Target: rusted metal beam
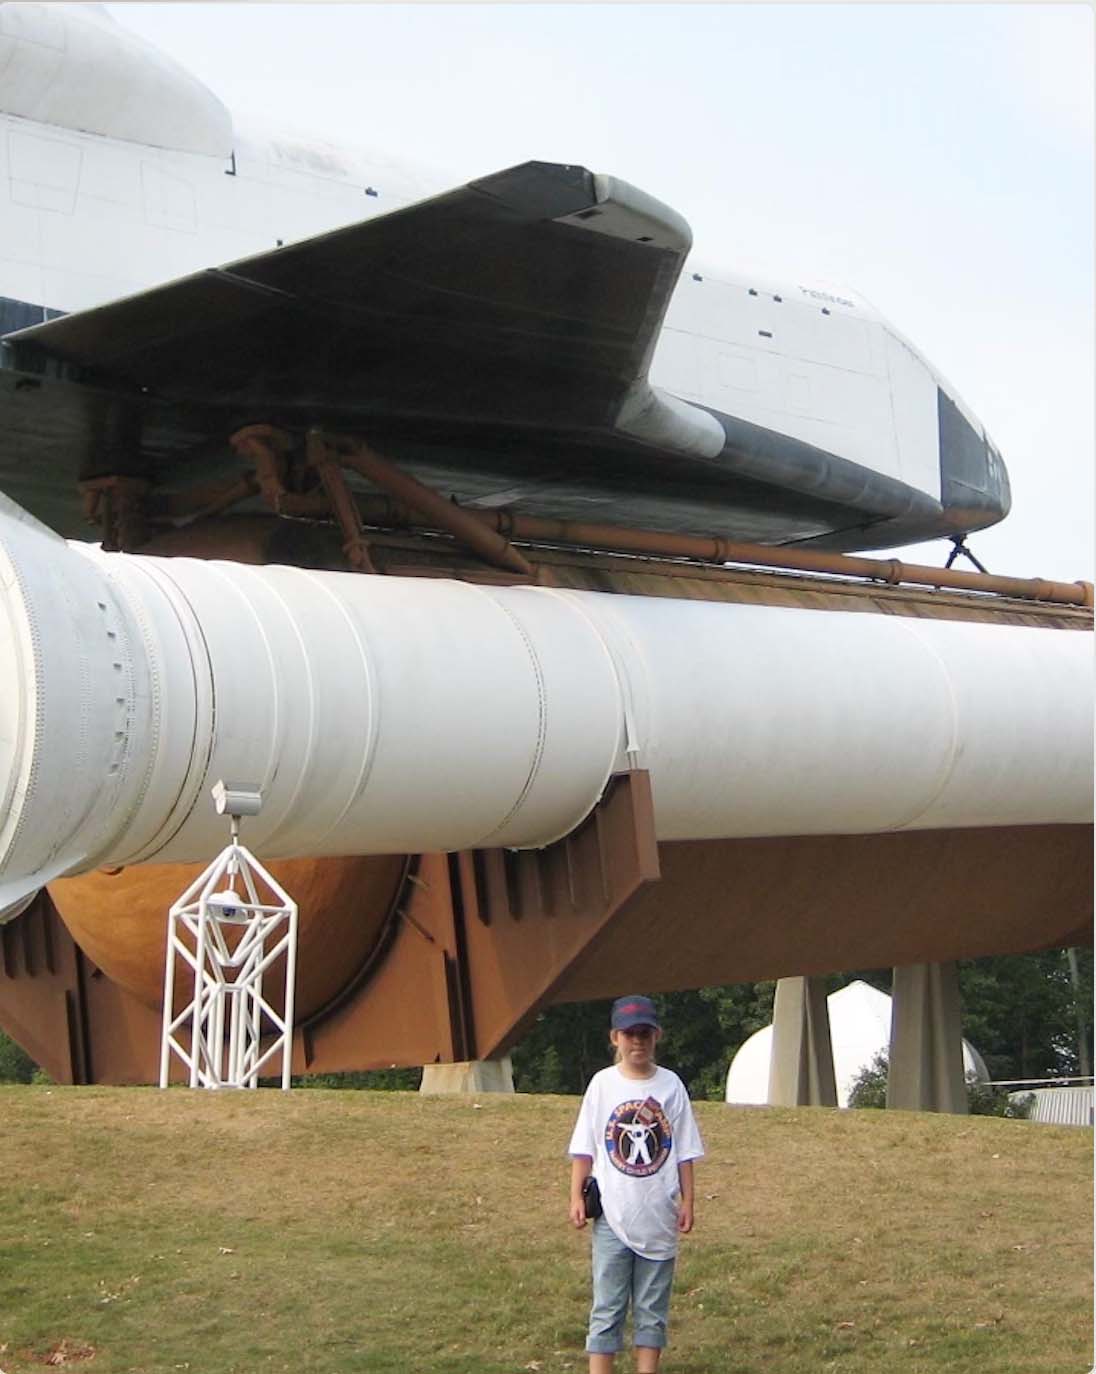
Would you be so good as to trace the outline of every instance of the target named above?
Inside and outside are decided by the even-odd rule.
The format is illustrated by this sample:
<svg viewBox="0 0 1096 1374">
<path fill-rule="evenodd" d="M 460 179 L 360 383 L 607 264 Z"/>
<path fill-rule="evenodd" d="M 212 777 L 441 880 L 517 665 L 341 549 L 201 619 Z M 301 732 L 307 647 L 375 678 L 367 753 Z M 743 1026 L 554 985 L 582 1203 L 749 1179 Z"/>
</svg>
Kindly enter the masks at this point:
<svg viewBox="0 0 1096 1374">
<path fill-rule="evenodd" d="M 154 523 L 191 522 L 223 513 L 240 502 L 256 494 L 258 485 L 255 475 L 248 472 L 227 479 L 200 484 L 179 492 L 156 492 L 150 498 L 150 518 Z"/>
<path fill-rule="evenodd" d="M 329 512 L 330 506 L 326 493 L 315 492 L 299 493 L 290 491 L 284 483 L 289 470 L 287 455 L 293 444 L 292 436 L 275 426 L 267 424 L 252 424 L 239 429 L 229 437 L 229 443 L 239 456 L 253 464 L 259 490 L 268 507 L 276 514 L 287 516 L 323 516 Z"/>
<path fill-rule="evenodd" d="M 351 567 L 360 572 L 373 573 L 377 571 L 371 560 L 364 535 L 360 513 L 346 482 L 343 472 L 319 429 L 311 428 L 306 435 L 306 454 L 308 463 L 318 474 L 343 536 L 343 550 Z"/>
<path fill-rule="evenodd" d="M 80 482 L 79 486 L 84 498 L 85 512 L 90 523 L 99 524 L 102 546 L 105 550 L 131 552 L 142 546 L 147 537 L 147 515 L 146 504 L 151 484 L 145 479 L 124 475 L 112 474 Z"/>
<path fill-rule="evenodd" d="M 577 590 L 613 591 L 625 594 L 791 606 L 811 610 L 842 610 L 993 623 L 1023 624 L 1090 631 L 1093 623 L 1093 610 L 1082 606 L 914 586 L 902 586 L 851 578 L 823 578 L 805 573 L 647 557 L 562 546 L 533 549 L 538 585 L 554 585 Z M 377 530 L 372 537 L 373 556 L 387 575 L 409 577 L 446 577 L 493 585 L 507 582 L 507 573 L 475 564 L 450 541 L 402 529 Z"/>
<path fill-rule="evenodd" d="M 533 568 L 509 541 L 471 514 L 410 476 L 357 437 L 328 434 L 316 425 L 306 435 L 307 460 L 320 476 L 324 494 L 291 492 L 286 488 L 287 454 L 294 442 L 287 432 L 270 424 L 253 424 L 236 431 L 228 440 L 238 454 L 254 464 L 259 488 L 268 506 L 278 515 L 321 515 L 331 511 L 344 535 L 344 548 L 351 565 L 362 571 L 373 571 L 362 529 L 362 510 L 369 510 L 369 498 L 356 501 L 346 485 L 340 467 L 353 469 L 394 498 L 394 503 L 383 499 L 381 508 L 373 513 L 377 523 L 421 523 L 448 533 L 489 563 L 521 576 L 533 577 Z"/>
<path fill-rule="evenodd" d="M 392 499 L 360 497 L 355 502 L 357 519 L 368 524 L 415 526 L 448 532 L 488 562 L 527 577 L 534 573 L 527 559 L 509 542 L 556 544 L 665 559 L 691 559 L 711 564 L 737 564 L 856 578 L 893 585 L 901 584 L 967 591 L 1094 608 L 1094 584 L 1081 580 L 1069 583 L 1038 578 L 1019 578 L 814 550 L 731 541 L 719 538 L 536 517 L 501 511 L 474 510 L 449 501 L 397 467 L 356 436 L 323 435 L 323 442 L 337 453 L 338 461 L 369 479 Z M 294 494 L 275 489 L 278 456 L 290 442 L 286 433 L 268 425 L 251 425 L 232 435 L 232 445 L 256 462 L 259 482 L 273 509 L 291 515 Z M 307 497 L 309 513 L 316 513 L 315 498 Z"/>
<path fill-rule="evenodd" d="M 407 506 L 419 516 L 435 527 L 445 531 L 470 548 L 486 561 L 520 575 L 533 576 L 533 569 L 524 557 L 500 534 L 471 512 L 449 501 L 400 469 L 360 439 L 346 436 L 325 435 L 326 442 L 337 452 L 340 462 L 363 476 Z"/>
<path fill-rule="evenodd" d="M 1068 583 L 1037 578 L 1017 578 L 844 554 L 738 542 L 721 539 L 593 523 L 548 519 L 500 511 L 475 510 L 446 503 L 448 507 L 500 534 L 523 543 L 558 545 L 663 559 L 689 559 L 714 565 L 737 564 L 871 580 L 893 586 L 901 584 L 968 591 L 1093 608 L 1093 583 L 1082 581 Z M 422 527 L 413 510 L 369 497 L 358 500 L 362 518 L 369 524 Z"/>
<path fill-rule="evenodd" d="M 869 579 L 895 585 L 902 583 L 973 591 L 1093 607 L 1093 584 L 1086 582 L 1064 583 L 1035 578 L 1025 579 L 905 563 L 896 559 L 879 560 L 843 554 L 736 542 L 719 539 L 576 522 L 549 520 L 500 512 L 471 512 L 475 517 L 518 540 L 554 542 L 661 557 L 685 557 L 718 564 L 734 563 Z"/>
</svg>

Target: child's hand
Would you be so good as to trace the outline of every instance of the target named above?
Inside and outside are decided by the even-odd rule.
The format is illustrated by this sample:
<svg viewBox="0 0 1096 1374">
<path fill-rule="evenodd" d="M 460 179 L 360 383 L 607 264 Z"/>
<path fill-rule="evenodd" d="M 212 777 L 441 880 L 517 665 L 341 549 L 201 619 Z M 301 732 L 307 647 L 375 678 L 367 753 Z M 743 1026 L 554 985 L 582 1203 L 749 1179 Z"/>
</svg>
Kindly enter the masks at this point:
<svg viewBox="0 0 1096 1374">
<path fill-rule="evenodd" d="M 569 1217 L 571 1222 L 576 1228 L 581 1229 L 587 1225 L 587 1219 L 585 1213 L 585 1203 L 580 1197 L 577 1201 L 571 1200 L 569 1211 Z"/>
<path fill-rule="evenodd" d="M 683 1234 L 689 1233 L 693 1228 L 694 1220 L 693 1205 L 691 1201 L 687 1202 L 683 1200 L 679 1203 L 678 1212 L 678 1230 Z"/>
</svg>

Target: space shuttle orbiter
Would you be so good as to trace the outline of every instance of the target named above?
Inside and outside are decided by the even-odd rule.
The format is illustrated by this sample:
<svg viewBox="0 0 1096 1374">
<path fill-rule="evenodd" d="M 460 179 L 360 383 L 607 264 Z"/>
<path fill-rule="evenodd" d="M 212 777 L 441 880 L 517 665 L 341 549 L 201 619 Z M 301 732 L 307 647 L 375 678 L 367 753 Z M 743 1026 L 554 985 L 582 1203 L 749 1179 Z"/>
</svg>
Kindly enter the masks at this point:
<svg viewBox="0 0 1096 1374">
<path fill-rule="evenodd" d="M 1 120 L 7 131 L 8 177 L 0 177 L 0 333 L 7 329 L 0 380 L 0 488 L 66 535 L 82 533 L 77 483 L 120 474 L 165 493 L 239 467 L 224 440 L 241 425 L 261 420 L 298 432 L 311 423 L 365 433 L 412 474 L 464 506 L 761 542 L 849 550 L 960 536 L 1004 518 L 1010 505 L 1007 472 L 995 446 L 952 388 L 867 301 L 811 282 L 780 283 L 690 263 L 691 231 L 680 214 L 627 183 L 577 167 L 530 162 L 418 200 L 395 168 L 313 157 L 283 141 L 239 142 L 225 107 L 188 74 L 90 6 L 3 5 Z M 299 237 L 302 221 L 328 232 Z"/>
</svg>

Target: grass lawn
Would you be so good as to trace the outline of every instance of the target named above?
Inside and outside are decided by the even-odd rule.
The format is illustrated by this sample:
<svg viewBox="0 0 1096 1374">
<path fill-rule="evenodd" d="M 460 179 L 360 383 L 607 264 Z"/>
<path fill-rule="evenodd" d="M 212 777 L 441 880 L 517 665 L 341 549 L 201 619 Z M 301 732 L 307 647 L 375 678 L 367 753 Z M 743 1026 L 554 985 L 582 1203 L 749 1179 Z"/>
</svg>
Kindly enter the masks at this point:
<svg viewBox="0 0 1096 1374">
<path fill-rule="evenodd" d="M 588 1235 L 566 1225 L 566 1144 L 578 1100 L 559 1097 L 424 1098 L 414 1094 L 308 1090 L 241 1093 L 0 1086 L 0 1371 L 10 1374 L 71 1363 L 96 1374 L 260 1374 L 264 1371 L 490 1374 L 581 1372 L 588 1291 Z M 1087 1374 L 1092 1366 L 1092 1131 L 1005 1120 L 891 1112 L 736 1108 L 701 1102 L 696 1109 L 709 1154 L 698 1166 L 698 1222 L 680 1254 L 665 1374 L 982 1373 L 993 1371 Z"/>
</svg>

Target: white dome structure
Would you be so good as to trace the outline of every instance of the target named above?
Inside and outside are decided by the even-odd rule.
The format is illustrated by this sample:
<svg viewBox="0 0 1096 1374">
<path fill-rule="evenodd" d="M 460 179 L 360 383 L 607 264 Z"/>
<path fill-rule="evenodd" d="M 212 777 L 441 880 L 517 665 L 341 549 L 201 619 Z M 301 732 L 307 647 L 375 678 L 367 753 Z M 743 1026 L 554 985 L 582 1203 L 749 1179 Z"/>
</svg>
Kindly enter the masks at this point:
<svg viewBox="0 0 1096 1374">
<path fill-rule="evenodd" d="M 829 996 L 827 1001 L 838 1105 L 846 1108 L 854 1082 L 863 1069 L 870 1066 L 878 1053 L 888 1053 L 891 1021 L 891 996 L 860 980 L 856 980 Z M 728 1072 L 725 1099 L 730 1104 L 767 1105 L 773 1030 L 771 1023 L 748 1038 L 734 1055 Z M 985 1082 L 989 1076 L 979 1052 L 964 1038 L 963 1043 L 964 1073 Z"/>
</svg>

